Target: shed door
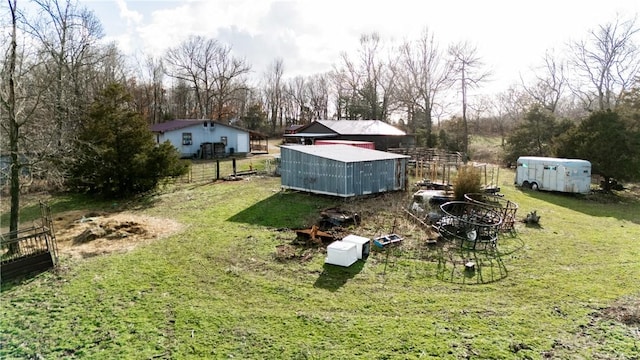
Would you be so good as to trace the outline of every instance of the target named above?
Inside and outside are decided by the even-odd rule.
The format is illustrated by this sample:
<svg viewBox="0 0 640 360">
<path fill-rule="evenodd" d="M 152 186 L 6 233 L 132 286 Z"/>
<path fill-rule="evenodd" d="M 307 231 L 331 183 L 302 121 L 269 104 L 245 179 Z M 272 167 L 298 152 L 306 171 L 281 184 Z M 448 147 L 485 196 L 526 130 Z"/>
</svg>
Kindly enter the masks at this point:
<svg viewBox="0 0 640 360">
<path fill-rule="evenodd" d="M 242 153 L 248 153 L 249 151 L 249 134 L 245 133 L 238 133 L 237 138 L 237 146 L 239 148 L 235 151 Z"/>
</svg>

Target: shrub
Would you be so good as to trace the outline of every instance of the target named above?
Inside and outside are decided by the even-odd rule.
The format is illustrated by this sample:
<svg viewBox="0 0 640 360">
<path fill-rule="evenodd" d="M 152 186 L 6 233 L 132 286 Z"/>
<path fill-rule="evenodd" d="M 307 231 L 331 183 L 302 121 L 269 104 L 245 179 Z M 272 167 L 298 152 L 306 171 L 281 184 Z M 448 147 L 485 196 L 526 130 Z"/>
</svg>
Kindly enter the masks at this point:
<svg viewBox="0 0 640 360">
<path fill-rule="evenodd" d="M 465 165 L 458 169 L 458 172 L 457 176 L 454 180 L 454 194 L 455 200 L 464 200 L 464 195 L 471 193 L 477 193 L 481 191 L 481 175 L 479 169 L 471 165 Z"/>
</svg>

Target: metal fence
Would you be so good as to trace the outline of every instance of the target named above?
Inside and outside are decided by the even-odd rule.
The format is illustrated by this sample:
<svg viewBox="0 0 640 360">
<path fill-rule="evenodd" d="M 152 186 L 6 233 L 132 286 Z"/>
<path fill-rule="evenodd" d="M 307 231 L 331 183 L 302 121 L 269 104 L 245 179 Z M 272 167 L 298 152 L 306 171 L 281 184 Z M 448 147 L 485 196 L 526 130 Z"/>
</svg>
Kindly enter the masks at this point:
<svg viewBox="0 0 640 360">
<path fill-rule="evenodd" d="M 267 158 L 253 159 L 244 158 L 240 159 L 225 159 L 205 161 L 193 161 L 188 173 L 175 179 L 176 182 L 185 183 L 195 183 L 220 180 L 240 174 L 256 173 L 272 175 L 276 170 L 277 162 L 272 158 Z"/>
</svg>

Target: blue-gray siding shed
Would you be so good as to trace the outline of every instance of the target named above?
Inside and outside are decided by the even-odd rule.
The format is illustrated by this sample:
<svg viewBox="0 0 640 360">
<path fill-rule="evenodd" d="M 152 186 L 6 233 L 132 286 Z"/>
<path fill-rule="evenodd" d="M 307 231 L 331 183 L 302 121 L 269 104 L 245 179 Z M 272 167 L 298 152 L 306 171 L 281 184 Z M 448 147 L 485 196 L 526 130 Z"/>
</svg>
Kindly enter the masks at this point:
<svg viewBox="0 0 640 360">
<path fill-rule="evenodd" d="M 281 157 L 280 170 L 283 188 L 299 190 L 308 192 L 346 197 L 401 190 L 405 190 L 407 164 L 408 156 L 346 145 L 293 145 L 281 147 Z"/>
</svg>

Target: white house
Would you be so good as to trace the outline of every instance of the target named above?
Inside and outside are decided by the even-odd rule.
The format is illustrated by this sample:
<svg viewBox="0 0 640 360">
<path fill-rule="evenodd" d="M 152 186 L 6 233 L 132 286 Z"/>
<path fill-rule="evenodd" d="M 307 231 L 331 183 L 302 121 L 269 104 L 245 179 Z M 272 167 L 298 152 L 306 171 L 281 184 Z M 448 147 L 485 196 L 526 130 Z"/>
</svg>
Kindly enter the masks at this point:
<svg viewBox="0 0 640 360">
<path fill-rule="evenodd" d="M 259 138 L 259 134 L 250 131 L 239 127 L 210 120 L 179 119 L 152 125 L 150 130 L 155 134 L 156 142 L 159 144 L 168 140 L 172 145 L 178 149 L 182 157 L 203 158 L 221 157 L 238 153 L 247 153 L 251 152 L 252 139 Z"/>
</svg>

